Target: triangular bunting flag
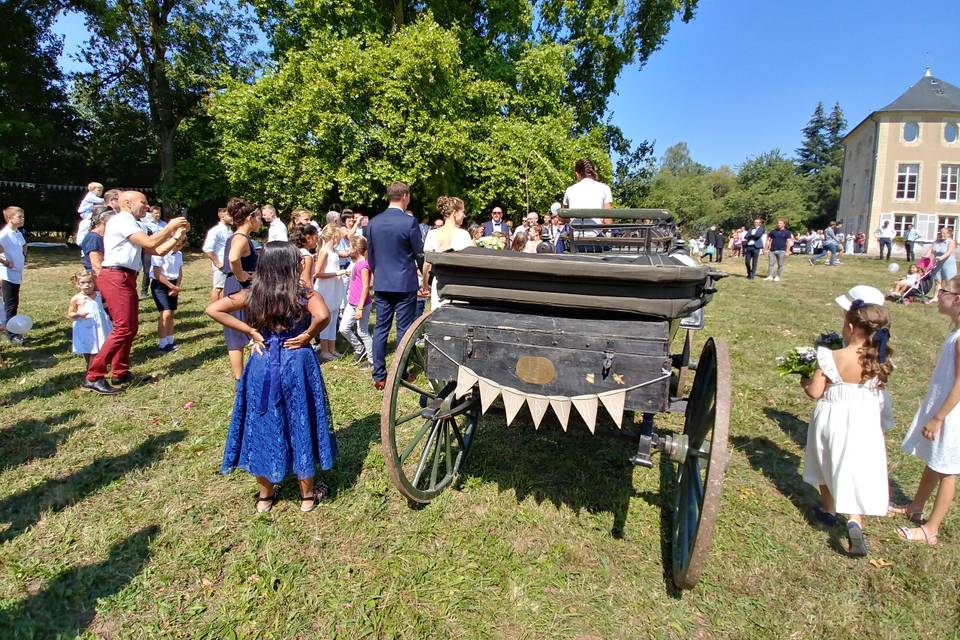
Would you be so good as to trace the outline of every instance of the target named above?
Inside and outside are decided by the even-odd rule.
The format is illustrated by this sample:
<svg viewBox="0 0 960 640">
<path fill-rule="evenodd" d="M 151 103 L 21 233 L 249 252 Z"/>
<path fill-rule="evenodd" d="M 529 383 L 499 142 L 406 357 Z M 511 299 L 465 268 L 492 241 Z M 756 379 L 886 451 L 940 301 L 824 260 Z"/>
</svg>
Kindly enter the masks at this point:
<svg viewBox="0 0 960 640">
<path fill-rule="evenodd" d="M 570 413 L 571 401 L 569 398 L 561 396 L 549 396 L 549 402 L 554 411 L 557 416 L 564 431 L 566 432 Z"/>
<path fill-rule="evenodd" d="M 594 393 L 589 395 L 575 396 L 570 399 L 572 403 L 580 414 L 589 429 L 591 433 L 595 433 L 598 398 Z"/>
<path fill-rule="evenodd" d="M 455 391 L 454 397 L 459 398 L 467 394 L 478 381 L 478 376 L 470 369 L 463 366 L 458 366 L 458 372 L 457 385 Z"/>
<path fill-rule="evenodd" d="M 533 394 L 528 394 L 526 400 L 536 429 L 538 429 L 545 414 L 549 406 L 549 399 L 545 396 Z"/>
<path fill-rule="evenodd" d="M 500 394 L 501 387 L 485 378 L 479 377 L 478 380 L 481 399 L 481 409 L 482 413 L 486 413 L 492 403 Z"/>
<path fill-rule="evenodd" d="M 501 388 L 506 417 L 506 424 L 510 425 L 524 403 L 525 399 L 524 394 L 508 387 Z"/>
<path fill-rule="evenodd" d="M 624 390 L 617 390 L 599 394 L 599 399 L 619 428 L 622 428 L 622 422 L 626 391 Z"/>
</svg>

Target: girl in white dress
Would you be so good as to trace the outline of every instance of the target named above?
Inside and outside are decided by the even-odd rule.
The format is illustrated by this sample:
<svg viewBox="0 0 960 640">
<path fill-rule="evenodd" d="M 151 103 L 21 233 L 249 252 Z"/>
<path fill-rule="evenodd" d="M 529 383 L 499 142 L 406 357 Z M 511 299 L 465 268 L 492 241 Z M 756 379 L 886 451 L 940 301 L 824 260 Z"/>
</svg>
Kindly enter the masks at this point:
<svg viewBox="0 0 960 640">
<path fill-rule="evenodd" d="M 95 275 L 86 271 L 82 271 L 75 274 L 72 279 L 79 292 L 71 298 L 66 316 L 72 321 L 72 349 L 73 353 L 83 354 L 88 364 L 91 356 L 98 353 L 112 329 L 112 324 L 103 306 L 100 294 L 96 288 Z"/>
<path fill-rule="evenodd" d="M 464 202 L 458 197 L 442 196 L 437 199 L 437 212 L 443 216 L 443 223 L 440 227 L 432 229 L 428 232 L 424 242 L 424 252 L 435 252 L 458 251 L 474 245 L 469 232 L 461 227 L 465 217 Z M 435 278 L 431 286 L 431 310 L 437 309 L 441 303 L 438 294 Z M 423 273 L 423 283 L 429 282 L 430 264 L 425 261 Z"/>
<path fill-rule="evenodd" d="M 317 249 L 315 262 L 314 281 L 313 289 L 322 296 L 330 314 L 330 321 L 317 336 L 320 346 L 319 356 L 324 360 L 337 360 L 343 355 L 335 351 L 338 323 L 338 314 L 341 300 L 344 294 L 341 277 L 344 272 L 340 270 L 339 265 L 340 258 L 335 249 L 341 238 L 339 227 L 335 224 L 328 224 L 320 231 L 320 239 L 323 243 Z"/>
<path fill-rule="evenodd" d="M 883 428 L 885 408 L 888 404 L 883 388 L 892 369 L 888 344 L 890 320 L 887 311 L 879 304 L 866 304 L 861 300 L 854 300 L 845 314 L 843 330 L 844 348 L 834 351 L 820 347 L 817 352 L 819 368 L 811 379 L 803 378 L 801 384 L 808 396 L 818 401 L 812 415 L 807 435 L 803 479 L 819 489 L 822 505 L 814 510 L 813 519 L 824 525 L 835 524 L 835 513 L 846 514 L 850 555 L 867 555 L 867 546 L 862 529 L 862 515 L 883 516 L 887 514 L 889 502 L 886 457 Z"/>
<path fill-rule="evenodd" d="M 922 542 L 932 546 L 936 544 L 940 526 L 955 496 L 957 476 L 960 472 L 960 411 L 956 408 L 960 400 L 960 376 L 957 371 L 960 364 L 960 276 L 954 276 L 941 287 L 937 310 L 952 319 L 953 329 L 942 346 L 926 396 L 915 416 L 902 446 L 905 452 L 919 457 L 926 463 L 913 502 L 891 509 L 904 515 L 920 525 L 916 528 L 898 527 L 898 535 L 904 540 Z M 921 524 L 924 507 L 936 487 L 937 493 L 931 513 L 925 524 Z"/>
</svg>

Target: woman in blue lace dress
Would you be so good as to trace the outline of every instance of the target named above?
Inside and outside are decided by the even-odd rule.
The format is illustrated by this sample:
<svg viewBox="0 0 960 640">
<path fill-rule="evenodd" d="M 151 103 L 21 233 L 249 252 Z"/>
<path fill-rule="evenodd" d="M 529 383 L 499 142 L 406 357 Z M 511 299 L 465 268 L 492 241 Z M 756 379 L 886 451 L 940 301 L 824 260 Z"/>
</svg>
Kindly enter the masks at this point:
<svg viewBox="0 0 960 640">
<path fill-rule="evenodd" d="M 337 455 L 332 416 L 324 383 L 311 341 L 328 322 L 330 314 L 322 299 L 300 281 L 301 258 L 296 247 L 288 242 L 271 242 L 266 245 L 250 287 L 212 303 L 207 309 L 208 315 L 221 324 L 248 337 L 252 343 L 251 354 L 239 382 L 232 416 L 228 431 L 221 471 L 225 474 L 239 467 L 256 476 L 259 488 L 255 506 L 258 512 L 269 511 L 277 500 L 280 482 L 293 473 L 299 479 L 301 511 L 310 512 L 329 492 L 328 486 L 313 480 L 317 469 L 330 470 Z M 233 315 L 242 309 L 245 313 L 243 320 Z"/>
</svg>

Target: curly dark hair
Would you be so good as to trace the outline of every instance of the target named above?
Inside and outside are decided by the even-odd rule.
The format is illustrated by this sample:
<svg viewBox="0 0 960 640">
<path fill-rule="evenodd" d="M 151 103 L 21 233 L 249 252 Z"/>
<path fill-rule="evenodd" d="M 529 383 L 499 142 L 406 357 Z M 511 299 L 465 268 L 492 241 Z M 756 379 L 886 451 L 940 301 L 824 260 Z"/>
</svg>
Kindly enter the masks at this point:
<svg viewBox="0 0 960 640">
<path fill-rule="evenodd" d="M 887 345 L 886 350 L 886 358 L 880 363 L 878 338 L 882 329 L 889 333 L 890 321 L 889 313 L 884 307 L 874 304 L 852 305 L 845 315 L 845 323 L 850 324 L 853 328 L 862 332 L 867 338 L 863 346 L 859 351 L 859 360 L 862 370 L 861 384 L 875 378 L 882 384 L 886 383 L 893 368 L 890 358 L 893 354 L 893 349 Z"/>
<path fill-rule="evenodd" d="M 260 209 L 257 205 L 252 203 L 243 198 L 233 197 L 228 202 L 226 207 L 233 220 L 235 225 L 240 225 Z"/>
<path fill-rule="evenodd" d="M 318 233 L 317 229 L 311 224 L 297 224 L 293 229 L 290 235 L 290 241 L 299 248 L 304 248 L 310 236 L 316 236 Z"/>
<path fill-rule="evenodd" d="M 444 218 L 446 218 L 458 211 L 464 211 L 464 204 L 463 200 L 457 197 L 447 196 L 439 196 L 436 204 L 437 212 Z"/>
</svg>

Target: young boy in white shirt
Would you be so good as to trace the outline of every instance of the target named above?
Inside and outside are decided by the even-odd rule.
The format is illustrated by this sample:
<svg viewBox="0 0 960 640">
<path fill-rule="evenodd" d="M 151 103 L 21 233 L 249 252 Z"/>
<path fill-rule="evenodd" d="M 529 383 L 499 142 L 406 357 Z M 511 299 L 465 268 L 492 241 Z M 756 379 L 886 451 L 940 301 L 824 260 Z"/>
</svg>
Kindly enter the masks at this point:
<svg viewBox="0 0 960 640">
<path fill-rule="evenodd" d="M 0 231 L 0 285 L 2 292 L 5 319 L 10 319 L 17 315 L 19 304 L 23 270 L 25 265 L 26 243 L 20 230 L 25 223 L 25 214 L 23 209 L 17 206 L 8 206 L 3 211 L 5 225 Z M 23 344 L 24 337 L 7 333 L 10 340 L 17 344 Z"/>
</svg>

